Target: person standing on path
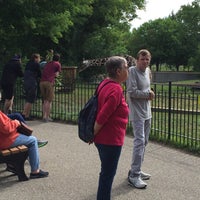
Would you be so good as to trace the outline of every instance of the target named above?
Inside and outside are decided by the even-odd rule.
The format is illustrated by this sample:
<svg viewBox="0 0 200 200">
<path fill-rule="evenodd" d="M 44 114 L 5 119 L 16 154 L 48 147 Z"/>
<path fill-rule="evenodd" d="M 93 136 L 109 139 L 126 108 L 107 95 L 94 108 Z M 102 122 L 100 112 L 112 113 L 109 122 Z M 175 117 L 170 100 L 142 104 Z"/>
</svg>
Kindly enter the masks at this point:
<svg viewBox="0 0 200 200">
<path fill-rule="evenodd" d="M 149 66 L 151 59 L 151 55 L 149 51 L 145 49 L 143 49 L 138 52 L 136 60 L 136 66 L 129 67 L 129 76 L 127 80 L 127 95 L 128 103 L 130 111 L 130 119 L 132 124 L 134 135 L 134 141 L 131 169 L 129 170 L 128 177 L 129 184 L 135 187 L 140 189 L 142 188 L 146 188 L 147 184 L 142 180 L 146 180 L 150 179 L 151 175 L 143 172 L 141 170 L 142 163 L 144 158 L 145 148 L 148 142 L 151 126 L 151 120 L 152 116 L 151 111 L 151 101 L 155 96 L 154 92 L 150 89 L 151 73 Z"/>
<path fill-rule="evenodd" d="M 5 99 L 4 108 L 3 112 L 6 114 L 8 114 L 12 113 L 14 97 L 14 92 L 16 81 L 18 77 L 23 77 L 24 74 L 23 73 L 21 65 L 21 59 L 20 55 L 14 55 L 14 57 L 4 66 L 2 75 L 1 80 L 1 87 L 3 91 L 3 96 Z"/>
<path fill-rule="evenodd" d="M 26 121 L 32 120 L 32 118 L 30 116 L 32 105 L 35 101 L 37 96 L 37 91 L 39 79 L 41 78 L 40 64 L 40 54 L 36 53 L 35 53 L 31 55 L 31 58 L 26 65 L 25 71 L 24 74 L 24 83 L 25 97 L 26 103 L 25 101 L 24 109 L 22 113 L 22 115 Z"/>
<path fill-rule="evenodd" d="M 43 100 L 43 104 L 42 108 L 43 112 L 43 121 L 46 122 L 52 121 L 51 117 L 50 119 L 50 114 L 52 102 L 54 97 L 54 90 L 55 78 L 59 76 L 59 74 L 61 71 L 61 65 L 59 61 L 60 59 L 60 55 L 58 54 L 54 54 L 53 59 L 53 60 L 47 63 L 44 68 L 42 73 L 42 77 L 40 82 L 40 86 L 41 94 Z"/>
<path fill-rule="evenodd" d="M 98 98 L 98 108 L 97 115 L 94 127 L 94 142 L 99 154 L 99 156 L 101 163 L 101 171 L 99 177 L 99 182 L 97 194 L 97 200 L 110 200 L 112 184 L 116 173 L 119 159 L 126 132 L 126 126 L 128 122 L 128 106 L 126 102 L 123 94 L 123 90 L 121 84 L 127 80 L 128 74 L 128 68 L 126 59 L 122 57 L 117 56 L 113 56 L 108 59 L 106 63 L 106 69 L 108 74 L 108 78 L 104 79 L 101 83 L 98 88 L 99 93 Z"/>
<path fill-rule="evenodd" d="M 43 70 L 45 65 L 49 62 L 52 61 L 54 53 L 54 50 L 52 49 L 50 49 L 45 52 L 47 52 L 47 56 L 46 54 L 45 59 L 44 57 L 40 63 L 41 71 Z"/>
</svg>

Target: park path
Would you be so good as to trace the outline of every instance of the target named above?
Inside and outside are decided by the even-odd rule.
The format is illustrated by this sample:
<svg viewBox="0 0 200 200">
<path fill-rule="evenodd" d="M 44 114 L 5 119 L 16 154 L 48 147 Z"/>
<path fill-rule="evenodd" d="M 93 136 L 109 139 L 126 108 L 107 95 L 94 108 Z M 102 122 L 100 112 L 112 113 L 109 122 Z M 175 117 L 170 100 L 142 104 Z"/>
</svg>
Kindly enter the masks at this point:
<svg viewBox="0 0 200 200">
<path fill-rule="evenodd" d="M 41 168 L 49 171 L 50 174 L 48 178 L 34 180 L 30 180 L 26 182 L 18 182 L 16 176 L 8 176 L 11 174 L 3 171 L 5 166 L 0 164 L 0 199 L 3 200 L 88 200 L 95 200 L 98 181 L 98 176 L 100 168 L 100 164 L 96 148 L 92 145 L 88 145 L 80 140 L 77 135 L 78 126 L 55 122 L 45 123 L 38 121 L 27 122 L 34 130 L 34 135 L 41 139 L 47 139 L 49 142 L 47 146 L 40 148 Z M 140 190 L 130 187 L 127 182 L 127 173 L 130 166 L 132 151 L 132 137 L 127 136 L 123 148 L 119 163 L 117 174 L 113 183 L 112 200 L 196 200 L 200 198 L 200 158 L 160 144 L 150 142 L 147 148 L 143 166 L 143 170 L 151 174 L 152 178 L 147 181 L 148 185 L 146 190 Z M 26 161 L 25 169 L 28 175 L 29 172 L 29 165 Z"/>
</svg>

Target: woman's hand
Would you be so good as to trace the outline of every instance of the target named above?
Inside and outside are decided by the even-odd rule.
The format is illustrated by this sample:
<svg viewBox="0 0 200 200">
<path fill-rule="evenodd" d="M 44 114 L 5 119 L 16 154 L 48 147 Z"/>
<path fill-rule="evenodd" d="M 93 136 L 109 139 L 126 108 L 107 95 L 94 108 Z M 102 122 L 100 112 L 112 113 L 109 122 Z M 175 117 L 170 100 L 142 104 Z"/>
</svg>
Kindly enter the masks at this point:
<svg viewBox="0 0 200 200">
<path fill-rule="evenodd" d="M 98 124 L 95 120 L 94 129 L 94 137 L 97 133 L 98 135 L 98 133 L 102 127 L 102 125 Z"/>
<path fill-rule="evenodd" d="M 10 121 L 15 121 L 15 122 L 17 125 L 18 128 L 21 124 L 20 121 L 19 121 L 15 119 L 16 120 L 12 120 Z"/>
</svg>

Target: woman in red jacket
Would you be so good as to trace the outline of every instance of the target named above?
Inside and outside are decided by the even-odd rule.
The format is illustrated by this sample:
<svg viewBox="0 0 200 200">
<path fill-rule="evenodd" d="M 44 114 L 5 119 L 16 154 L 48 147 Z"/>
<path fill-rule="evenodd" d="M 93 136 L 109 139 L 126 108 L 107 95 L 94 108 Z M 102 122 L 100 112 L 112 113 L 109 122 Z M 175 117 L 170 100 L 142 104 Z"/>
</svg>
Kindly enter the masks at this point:
<svg viewBox="0 0 200 200">
<path fill-rule="evenodd" d="M 17 120 L 12 120 L 6 115 L 2 112 L 0 110 L 0 149 L 5 149 L 14 147 L 20 145 L 24 145 L 28 147 L 29 162 L 30 162 L 31 169 L 30 178 L 42 178 L 47 177 L 49 173 L 41 170 L 39 167 L 39 158 L 38 145 L 36 137 L 32 136 L 28 136 L 21 134 L 17 132 L 17 127 L 20 126 L 20 122 Z"/>
<path fill-rule="evenodd" d="M 110 57 L 106 63 L 106 68 L 108 76 L 100 85 L 98 89 L 99 90 L 102 88 L 99 94 L 98 99 L 98 111 L 96 121 L 94 127 L 94 133 L 95 135 L 94 142 L 98 150 L 101 163 L 101 170 L 99 178 L 99 183 L 97 195 L 97 200 L 110 200 L 111 192 L 112 185 L 114 177 L 116 173 L 118 162 L 120 155 L 125 136 L 126 130 L 126 126 L 128 122 L 128 107 L 124 97 L 122 88 L 121 83 L 125 82 L 128 76 L 128 68 L 126 59 L 118 56 L 114 56 Z M 102 87 L 103 85 L 108 82 L 103 88 Z"/>
</svg>

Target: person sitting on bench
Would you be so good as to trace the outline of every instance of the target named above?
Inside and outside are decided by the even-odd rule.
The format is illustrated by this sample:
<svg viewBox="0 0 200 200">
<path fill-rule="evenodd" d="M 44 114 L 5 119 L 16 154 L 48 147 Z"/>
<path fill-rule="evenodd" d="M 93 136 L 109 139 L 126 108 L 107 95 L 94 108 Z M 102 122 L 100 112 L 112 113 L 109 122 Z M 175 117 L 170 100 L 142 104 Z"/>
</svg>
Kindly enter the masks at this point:
<svg viewBox="0 0 200 200">
<path fill-rule="evenodd" d="M 20 145 L 24 145 L 28 147 L 28 151 L 29 161 L 31 169 L 30 177 L 31 179 L 38 178 L 43 178 L 48 176 L 49 172 L 44 171 L 39 168 L 39 155 L 37 139 L 35 136 L 27 136 L 17 132 L 17 127 L 20 126 L 20 122 L 17 120 L 11 120 L 7 115 L 0 111 L 0 149 L 5 149 L 15 147 Z"/>
<path fill-rule="evenodd" d="M 9 114 L 6 115 L 10 118 L 10 119 L 15 120 L 15 119 L 26 124 L 26 122 L 21 114 L 17 112 Z M 38 146 L 39 148 L 44 146 L 47 145 L 48 141 L 47 140 L 43 140 L 37 139 Z"/>
</svg>

